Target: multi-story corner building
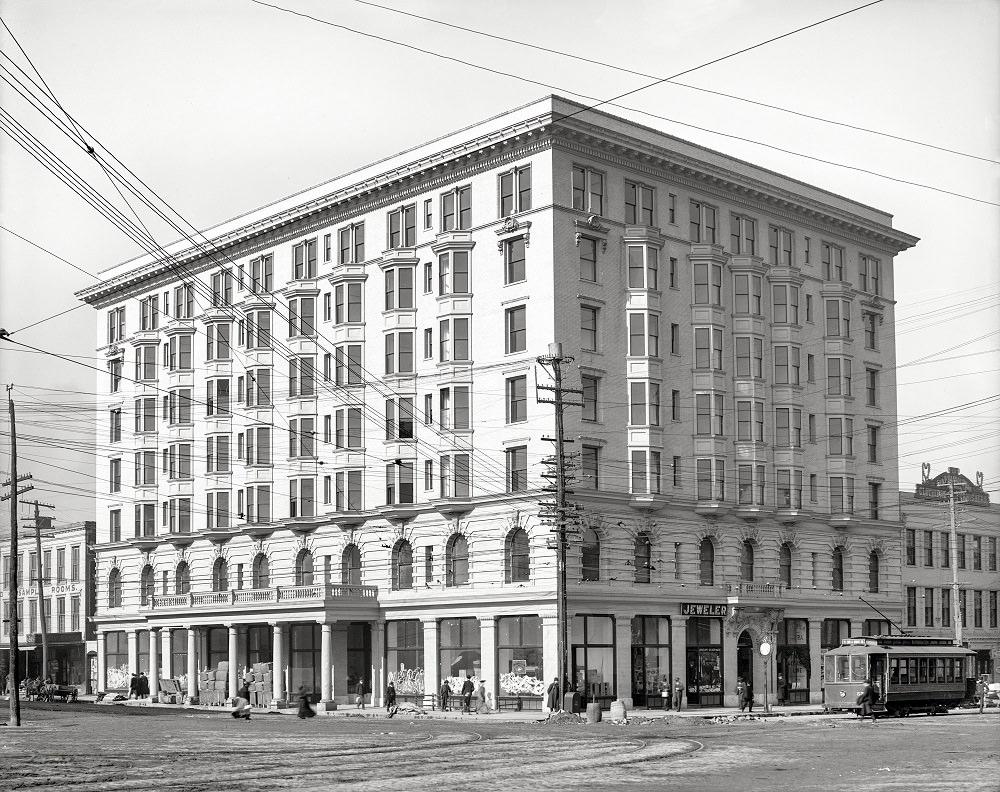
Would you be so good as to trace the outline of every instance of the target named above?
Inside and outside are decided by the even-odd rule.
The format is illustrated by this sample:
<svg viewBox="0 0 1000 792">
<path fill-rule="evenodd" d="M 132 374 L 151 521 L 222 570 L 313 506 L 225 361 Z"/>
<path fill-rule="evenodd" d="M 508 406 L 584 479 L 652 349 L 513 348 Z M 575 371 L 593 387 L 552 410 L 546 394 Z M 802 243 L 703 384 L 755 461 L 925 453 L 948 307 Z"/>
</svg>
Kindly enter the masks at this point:
<svg viewBox="0 0 1000 792">
<path fill-rule="evenodd" d="M 1000 592 L 1000 575 L 998 571 L 998 542 L 1000 538 L 1000 515 L 982 486 L 983 474 L 978 472 L 974 483 L 953 466 L 931 478 L 929 466 L 925 464 L 921 484 L 917 485 L 911 500 L 904 501 L 904 543 L 903 571 L 905 602 L 904 626 L 911 632 L 938 637 L 954 637 L 977 652 L 975 674 L 988 674 L 997 679 L 1000 656 L 1000 631 L 998 623 L 998 596 Z"/>
<path fill-rule="evenodd" d="M 187 677 L 192 694 L 197 670 L 231 661 L 230 695 L 243 665 L 271 661 L 275 699 L 304 685 L 326 702 L 347 702 L 361 679 L 380 696 L 390 678 L 401 694 L 423 696 L 472 674 L 496 701 L 536 707 L 558 668 L 557 558 L 552 527 L 540 514 L 556 423 L 545 369 L 535 361 L 561 342 L 568 401 L 564 423 L 575 473 L 567 590 L 570 678 L 588 698 L 656 704 L 670 679 L 682 678 L 690 707 L 732 702 L 737 676 L 754 677 L 759 695 L 780 673 L 790 701 L 820 700 L 821 652 L 850 634 L 888 630 L 866 600 L 891 619 L 901 619 L 900 518 L 897 503 L 893 256 L 918 240 L 892 228 L 890 214 L 645 127 L 552 96 L 432 141 L 207 231 L 209 243 L 179 242 L 162 255 L 113 267 L 80 296 L 102 313 L 98 352 L 106 357 L 99 440 L 109 484 L 100 494 L 98 637 L 103 684 L 111 668 Z M 777 648 L 765 661 L 762 642 Z"/>
<path fill-rule="evenodd" d="M 81 693 L 90 693 L 96 674 L 96 654 L 89 650 L 88 642 L 95 638 L 90 618 L 94 612 L 95 594 L 94 576 L 96 524 L 93 520 L 55 526 L 48 518 L 38 518 L 45 522 L 41 534 L 41 559 L 33 533 L 19 539 L 16 587 L 18 626 L 18 646 L 21 651 L 19 679 L 51 677 L 56 684 L 77 686 Z M 0 567 L 2 571 L 2 601 L 3 628 L 0 632 L 0 680 L 6 679 L 10 669 L 9 661 L 11 617 L 13 612 L 11 592 L 11 556 L 9 547 L 0 545 Z M 48 668 L 43 667 L 43 630 L 48 648 Z M 39 570 L 41 575 L 43 609 L 39 607 Z"/>
</svg>

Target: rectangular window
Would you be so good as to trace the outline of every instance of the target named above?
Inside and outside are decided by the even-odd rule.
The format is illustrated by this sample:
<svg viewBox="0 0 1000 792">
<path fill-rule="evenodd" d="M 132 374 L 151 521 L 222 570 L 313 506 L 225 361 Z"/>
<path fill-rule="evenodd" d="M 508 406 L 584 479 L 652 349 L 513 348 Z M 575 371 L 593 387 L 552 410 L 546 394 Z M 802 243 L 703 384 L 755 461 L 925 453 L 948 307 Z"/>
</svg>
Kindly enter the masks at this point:
<svg viewBox="0 0 1000 792">
<path fill-rule="evenodd" d="M 414 373 L 414 356 L 413 352 L 414 338 L 414 331 L 401 331 L 386 334 L 385 338 L 384 373 L 388 375 Z"/>
<path fill-rule="evenodd" d="M 582 445 L 581 450 L 580 475 L 580 480 L 577 486 L 582 489 L 593 490 L 599 490 L 599 470 L 600 446 L 594 446 Z"/>
<path fill-rule="evenodd" d="M 998 541 L 996 537 L 990 537 L 989 540 L 988 566 L 988 570 L 992 572 L 998 571 L 997 570 Z"/>
<path fill-rule="evenodd" d="M 866 404 L 869 406 L 878 406 L 878 371 L 873 369 L 866 369 Z"/>
<path fill-rule="evenodd" d="M 159 299 L 158 295 L 153 295 L 143 298 L 140 302 L 140 329 L 145 331 L 158 329 L 159 309 Z"/>
<path fill-rule="evenodd" d="M 107 336 L 108 344 L 113 344 L 123 342 L 125 335 L 125 307 L 120 307 L 111 310 L 108 314 L 108 331 Z"/>
<path fill-rule="evenodd" d="M 706 243 L 713 244 L 717 243 L 716 230 L 716 211 L 715 207 L 693 200 L 690 203 L 690 241 L 694 243 Z"/>
<path fill-rule="evenodd" d="M 703 305 L 722 305 L 722 265 L 703 262 L 696 262 L 693 266 L 694 304 Z"/>
<path fill-rule="evenodd" d="M 905 563 L 910 566 L 916 566 L 916 533 L 915 529 L 905 529 Z"/>
<path fill-rule="evenodd" d="M 604 175 L 599 172 L 579 166 L 574 166 L 572 170 L 572 186 L 573 208 L 592 214 L 603 215 L 604 182 Z"/>
<path fill-rule="evenodd" d="M 122 418 L 122 410 L 119 408 L 110 410 L 109 416 L 110 443 L 121 442 Z"/>
<path fill-rule="evenodd" d="M 880 429 L 876 426 L 867 426 L 867 439 L 868 463 L 877 463 L 880 461 L 879 456 L 879 435 Z"/>
<path fill-rule="evenodd" d="M 455 251 L 443 253 L 439 256 L 439 276 L 438 281 L 439 287 L 438 291 L 440 295 L 469 293 L 469 251 Z M 521 267 L 521 278 L 523 281 L 523 256 L 522 254 Z"/>
<path fill-rule="evenodd" d="M 399 208 L 388 213 L 387 222 L 387 229 L 388 249 L 408 248 L 415 246 L 416 218 L 416 204 L 410 204 Z"/>
<path fill-rule="evenodd" d="M 878 318 L 876 314 L 868 312 L 863 312 L 862 316 L 864 332 L 864 345 L 866 349 L 877 350 L 877 329 Z"/>
<path fill-rule="evenodd" d="M 825 301 L 826 311 L 826 336 L 839 337 L 850 338 L 850 302 L 846 300 L 828 300 Z"/>
<path fill-rule="evenodd" d="M 775 443 L 776 447 L 786 448 L 790 447 L 795 448 L 801 447 L 801 410 L 794 408 L 782 408 L 775 408 Z"/>
<path fill-rule="evenodd" d="M 288 319 L 288 338 L 305 337 L 312 337 L 316 335 L 315 324 L 315 297 L 303 297 L 301 298 L 293 298 L 288 301 L 289 308 Z"/>
<path fill-rule="evenodd" d="M 924 566 L 933 567 L 934 563 L 934 531 L 923 531 Z"/>
<path fill-rule="evenodd" d="M 315 454 L 315 418 L 293 418 L 288 421 L 288 434 L 289 440 L 288 457 L 293 458 L 312 458 Z"/>
<path fill-rule="evenodd" d="M 135 348 L 135 379 L 138 381 L 151 381 L 157 379 L 157 362 L 156 345 L 144 344 Z"/>
<path fill-rule="evenodd" d="M 271 347 L 271 315 L 269 310 L 249 311 L 245 316 L 246 336 L 246 349 L 266 349 Z"/>
<path fill-rule="evenodd" d="M 637 288 L 658 289 L 658 251 L 655 247 L 639 245 L 630 245 L 627 249 L 628 271 L 628 288 Z"/>
<path fill-rule="evenodd" d="M 466 230 L 471 228 L 471 186 L 463 186 L 445 193 L 441 197 L 441 232 L 456 230 Z M 425 219 L 425 228 L 430 226 Z"/>
<path fill-rule="evenodd" d="M 830 513 L 835 515 L 840 514 L 854 514 L 854 482 L 853 478 L 845 477 L 829 477 L 830 497 Z"/>
<path fill-rule="evenodd" d="M 108 366 L 110 381 L 109 391 L 112 393 L 118 392 L 122 378 L 123 362 L 119 357 L 108 362 Z M 154 367 L 155 365 L 155 350 L 154 352 Z"/>
<path fill-rule="evenodd" d="M 869 518 L 875 520 L 880 519 L 879 513 L 880 501 L 881 484 L 875 483 L 868 483 L 869 505 Z"/>
<path fill-rule="evenodd" d="M 917 627 L 916 587 L 906 587 L 906 625 L 912 627 Z"/>
<path fill-rule="evenodd" d="M 851 359 L 831 357 L 827 359 L 827 395 L 851 396 Z"/>
<path fill-rule="evenodd" d="M 413 267 L 397 267 L 384 270 L 384 310 L 402 309 L 406 310 L 414 308 L 414 284 L 415 272 Z"/>
<path fill-rule="evenodd" d="M 695 395 L 696 417 L 696 434 L 722 436 L 724 432 L 724 412 L 725 398 L 723 394 L 712 394 L 702 393 Z"/>
<path fill-rule="evenodd" d="M 580 271 L 580 279 L 590 282 L 595 282 L 598 280 L 597 275 L 597 240 L 592 238 L 580 236 L 577 245 L 579 249 Z"/>
<path fill-rule="evenodd" d="M 769 243 L 770 265 L 778 267 L 793 267 L 793 231 L 779 227 L 769 226 Z"/>
<path fill-rule="evenodd" d="M 362 321 L 362 284 L 358 283 L 337 284 L 334 291 L 334 309 L 333 320 L 335 324 L 353 323 Z"/>
<path fill-rule="evenodd" d="M 697 459 L 696 464 L 696 482 L 697 500 L 702 501 L 725 501 L 725 469 L 724 460 L 718 459 Z"/>
<path fill-rule="evenodd" d="M 354 385 L 363 383 L 362 368 L 362 344 L 349 344 L 335 347 L 334 353 L 335 365 L 335 376 L 334 380 L 336 385 Z"/>
<path fill-rule="evenodd" d="M 737 336 L 735 340 L 736 364 L 736 377 L 753 377 L 759 379 L 763 377 L 762 365 L 763 355 L 763 340 L 755 337 Z"/>
<path fill-rule="evenodd" d="M 507 492 L 517 492 L 527 490 L 527 446 L 517 446 L 505 450 Z"/>
<path fill-rule="evenodd" d="M 531 210 L 531 165 L 516 168 L 499 175 L 499 216 L 503 218 L 518 212 Z"/>
<path fill-rule="evenodd" d="M 301 242 L 293 246 L 292 279 L 299 280 L 312 279 L 316 277 L 317 252 L 318 248 L 317 239 L 313 239 Z"/>
<path fill-rule="evenodd" d="M 924 626 L 930 627 L 934 627 L 934 615 L 935 611 L 934 606 L 934 589 L 930 588 L 924 588 Z"/>
<path fill-rule="evenodd" d="M 643 494 L 648 492 L 647 473 L 647 454 L 645 450 L 631 450 L 631 473 L 630 492 L 634 494 Z"/>
<path fill-rule="evenodd" d="M 762 311 L 762 280 L 759 275 L 743 273 L 737 273 L 734 277 L 734 307 L 735 313 L 760 315 Z"/>
<path fill-rule="evenodd" d="M 756 240 L 756 221 L 752 218 L 740 215 L 732 214 L 731 219 L 730 233 L 731 239 L 731 253 L 739 255 L 747 255 L 752 256 L 757 255 Z"/>
<path fill-rule="evenodd" d="M 853 456 L 853 418 L 828 418 L 828 453 L 833 456 Z"/>
<path fill-rule="evenodd" d="M 821 259 L 823 266 L 824 274 L 824 278 L 829 281 L 843 282 L 844 278 L 844 253 L 843 249 L 839 247 L 826 242 L 821 242 Z"/>
<path fill-rule="evenodd" d="M 338 237 L 339 244 L 338 263 L 342 265 L 354 263 L 362 263 L 365 259 L 365 236 L 364 223 L 360 222 L 340 229 Z"/>
<path fill-rule="evenodd" d="M 581 350 L 597 352 L 598 334 L 598 318 L 599 308 L 588 306 L 581 306 Z"/>
<path fill-rule="evenodd" d="M 773 307 L 773 321 L 777 324 L 799 324 L 799 287 L 790 285 L 776 284 L 772 287 Z"/>
<path fill-rule="evenodd" d="M 656 225 L 654 221 L 655 214 L 654 207 L 654 188 L 642 184 L 625 181 L 624 220 L 626 224 L 652 226 Z"/>
<path fill-rule="evenodd" d="M 524 281 L 526 277 L 526 245 L 524 236 L 503 241 L 505 284 L 510 284 Z"/>
<path fill-rule="evenodd" d="M 972 539 L 972 569 L 976 571 L 982 571 L 982 536 L 974 536 Z"/>
<path fill-rule="evenodd" d="M 273 255 L 269 254 L 251 260 L 250 265 L 250 272 L 251 276 L 250 285 L 250 291 L 255 294 L 262 293 L 270 293 L 273 288 Z"/>
<path fill-rule="evenodd" d="M 505 351 L 508 354 L 526 351 L 526 306 L 505 309 Z"/>
<path fill-rule="evenodd" d="M 862 291 L 869 292 L 875 295 L 881 295 L 881 283 L 880 260 L 867 255 L 859 255 L 859 286 Z"/>
<path fill-rule="evenodd" d="M 594 376 L 582 375 L 581 380 L 582 398 L 583 404 L 581 420 L 595 422 L 598 420 L 598 412 L 599 378 Z"/>
<path fill-rule="evenodd" d="M 695 327 L 695 369 L 707 369 L 722 370 L 723 351 L 722 347 L 723 339 L 723 331 L 717 328 Z"/>
<path fill-rule="evenodd" d="M 194 317 L 194 290 L 192 284 L 183 284 L 174 288 L 174 318 L 179 319 L 189 319 Z"/>
<path fill-rule="evenodd" d="M 670 328 L 670 350 L 671 354 L 680 354 L 679 324 L 675 323 L 671 323 Z"/>
<path fill-rule="evenodd" d="M 946 588 L 941 590 L 941 627 L 947 628 L 952 626 L 952 620 L 951 591 Z"/>
<path fill-rule="evenodd" d="M 800 351 L 797 346 L 774 346 L 774 375 L 776 384 L 800 385 Z"/>
<path fill-rule="evenodd" d="M 506 400 L 507 406 L 506 423 L 513 423 L 527 421 L 527 395 L 526 391 L 527 376 L 522 376 L 506 378 Z"/>
<path fill-rule="evenodd" d="M 777 474 L 777 487 L 776 491 L 778 508 L 802 509 L 802 472 L 797 470 L 778 469 Z"/>
</svg>

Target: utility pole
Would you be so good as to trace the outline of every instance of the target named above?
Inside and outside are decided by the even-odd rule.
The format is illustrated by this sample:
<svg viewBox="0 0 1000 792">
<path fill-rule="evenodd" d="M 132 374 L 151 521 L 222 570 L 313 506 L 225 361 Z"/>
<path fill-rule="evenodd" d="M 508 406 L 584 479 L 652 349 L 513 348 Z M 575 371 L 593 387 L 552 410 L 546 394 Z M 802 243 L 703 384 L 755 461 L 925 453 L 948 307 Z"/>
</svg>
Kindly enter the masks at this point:
<svg viewBox="0 0 1000 792">
<path fill-rule="evenodd" d="M 959 600 L 960 586 L 958 571 L 957 544 L 958 546 L 955 506 L 955 489 L 953 481 L 949 479 L 948 486 L 949 492 L 948 496 L 949 512 L 950 537 L 949 541 L 952 578 L 952 608 L 955 637 L 954 642 L 956 646 L 961 646 L 963 639 L 963 631 L 961 605 Z"/>
<path fill-rule="evenodd" d="M 40 630 L 42 638 L 42 671 L 41 676 L 43 680 L 48 677 L 48 642 L 47 638 L 48 628 L 45 610 L 44 584 L 48 582 L 43 575 L 44 568 L 41 541 L 41 519 L 39 513 L 39 507 L 54 509 L 55 505 L 47 504 L 41 504 L 36 500 L 32 502 L 22 501 L 24 505 L 34 505 L 34 511 L 36 548 L 37 599 L 40 618 Z"/>
<path fill-rule="evenodd" d="M 567 476 L 565 446 L 567 442 L 564 429 L 563 410 L 568 406 L 583 406 L 582 401 L 565 401 L 565 393 L 579 394 L 582 398 L 582 389 L 568 389 L 563 387 L 562 364 L 574 361 L 572 357 L 563 356 L 561 343 L 556 342 L 549 345 L 549 355 L 537 357 L 537 362 L 547 370 L 551 369 L 554 386 L 537 385 L 536 389 L 554 392 L 552 400 L 535 396 L 539 403 L 551 403 L 555 405 L 556 438 L 543 437 L 542 439 L 555 443 L 555 472 L 542 475 L 554 480 L 555 484 L 542 488 L 555 494 L 555 503 L 543 503 L 548 516 L 554 518 L 555 527 L 551 532 L 557 534 L 557 617 L 558 639 L 558 675 L 560 688 L 563 696 L 568 692 L 569 650 L 568 626 L 567 577 L 567 512 L 570 508 L 566 499 L 569 492 L 566 487 Z"/>
<path fill-rule="evenodd" d="M 20 677 L 18 635 L 19 631 L 18 618 L 18 547 L 17 502 L 18 496 L 33 489 L 32 484 L 19 489 L 18 482 L 32 478 L 30 474 L 19 477 L 17 473 L 17 461 L 15 415 L 15 407 L 11 395 L 13 385 L 9 385 L 8 391 L 11 444 L 11 478 L 3 486 L 11 486 L 11 493 L 0 497 L 0 501 L 11 499 L 10 520 L 10 581 L 9 636 L 10 640 L 9 661 L 9 671 L 10 687 L 9 693 L 10 725 L 21 727 L 19 688 Z"/>
</svg>

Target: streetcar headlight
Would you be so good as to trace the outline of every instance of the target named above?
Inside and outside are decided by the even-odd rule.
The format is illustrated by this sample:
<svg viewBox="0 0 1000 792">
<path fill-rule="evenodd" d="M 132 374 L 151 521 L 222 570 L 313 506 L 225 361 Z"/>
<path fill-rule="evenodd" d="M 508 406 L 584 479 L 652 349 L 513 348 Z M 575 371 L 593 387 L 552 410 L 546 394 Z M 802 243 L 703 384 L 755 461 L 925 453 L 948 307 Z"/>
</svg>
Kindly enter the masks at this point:
<svg viewBox="0 0 1000 792">
<path fill-rule="evenodd" d="M 846 691 L 841 690 L 839 695 L 843 698 L 846 697 Z"/>
</svg>

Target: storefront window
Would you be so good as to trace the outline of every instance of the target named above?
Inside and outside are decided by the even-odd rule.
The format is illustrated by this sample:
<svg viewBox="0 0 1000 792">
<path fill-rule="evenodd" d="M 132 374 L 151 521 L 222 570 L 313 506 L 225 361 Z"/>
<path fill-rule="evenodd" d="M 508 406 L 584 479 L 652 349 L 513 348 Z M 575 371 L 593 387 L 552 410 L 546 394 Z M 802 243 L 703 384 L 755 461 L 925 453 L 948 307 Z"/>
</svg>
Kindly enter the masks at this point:
<svg viewBox="0 0 1000 792">
<path fill-rule="evenodd" d="M 105 647 L 106 683 L 107 689 L 122 690 L 127 690 L 131 672 L 128 666 L 128 651 L 127 640 L 125 631 L 113 631 L 105 633 Z"/>
<path fill-rule="evenodd" d="M 356 690 L 357 681 L 364 680 L 367 688 L 371 687 L 370 677 L 372 664 L 371 633 L 370 625 L 365 622 L 354 622 L 348 625 L 347 636 L 347 662 L 348 690 L 352 693 Z"/>
<path fill-rule="evenodd" d="M 717 618 L 697 617 L 689 617 L 686 630 L 687 638 L 686 679 L 688 705 L 692 707 L 709 706 L 721 706 L 723 701 L 722 630 L 722 620 Z"/>
<path fill-rule="evenodd" d="M 247 642 L 248 664 L 251 668 L 256 664 L 272 662 L 272 628 L 267 625 L 252 625 L 247 628 Z"/>
<path fill-rule="evenodd" d="M 537 616 L 501 617 L 497 619 L 498 677 L 499 696 L 541 700 L 545 693 L 546 683 L 544 678 L 541 618 Z"/>
<path fill-rule="evenodd" d="M 136 673 L 142 672 L 148 675 L 149 671 L 150 645 L 150 632 L 147 630 L 142 630 L 137 632 L 137 666 Z"/>
<path fill-rule="evenodd" d="M 424 696 L 424 660 L 422 623 L 418 620 L 401 620 L 386 622 L 386 643 L 387 681 L 393 682 L 398 696 Z"/>
<path fill-rule="evenodd" d="M 188 637 L 186 629 L 176 629 L 171 632 L 170 644 L 171 660 L 171 670 L 174 678 L 178 678 L 183 680 L 182 690 L 186 690 L 187 661 L 187 639 Z"/>
<path fill-rule="evenodd" d="M 289 695 L 296 695 L 300 687 L 305 687 L 306 691 L 311 694 L 311 700 L 315 703 L 320 699 L 321 647 L 321 629 L 319 624 L 292 624 L 290 630 L 290 676 Z"/>
<path fill-rule="evenodd" d="M 471 676 L 474 682 L 478 684 L 481 672 L 480 627 L 478 619 L 473 618 L 439 620 L 439 669 L 441 680 L 448 679 L 452 691 L 460 691 L 467 676 Z"/>
<path fill-rule="evenodd" d="M 632 690 L 634 705 L 639 706 L 656 707 L 669 706 L 671 689 L 670 622 L 667 617 L 640 616 L 632 619 L 631 641 L 632 663 Z"/>
<path fill-rule="evenodd" d="M 573 683 L 585 702 L 596 702 L 601 704 L 602 708 L 609 708 L 616 694 L 615 675 L 614 622 L 611 616 L 575 616 L 572 621 L 571 634 L 571 641 L 573 653 Z"/>
<path fill-rule="evenodd" d="M 809 688 L 810 666 L 808 635 L 808 621 L 804 619 L 785 619 L 779 626 L 777 654 L 777 675 L 776 691 L 779 704 L 809 703 Z"/>
<path fill-rule="evenodd" d="M 207 655 L 207 667 L 213 670 L 217 669 L 219 663 L 229 661 L 228 642 L 228 627 L 214 627 L 207 629 L 206 633 Z"/>
</svg>

